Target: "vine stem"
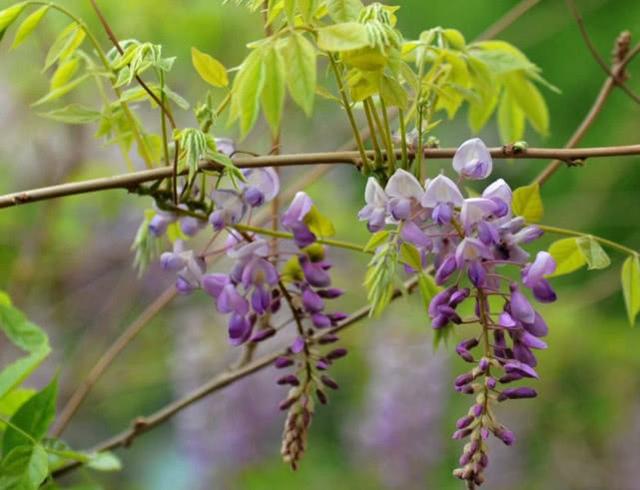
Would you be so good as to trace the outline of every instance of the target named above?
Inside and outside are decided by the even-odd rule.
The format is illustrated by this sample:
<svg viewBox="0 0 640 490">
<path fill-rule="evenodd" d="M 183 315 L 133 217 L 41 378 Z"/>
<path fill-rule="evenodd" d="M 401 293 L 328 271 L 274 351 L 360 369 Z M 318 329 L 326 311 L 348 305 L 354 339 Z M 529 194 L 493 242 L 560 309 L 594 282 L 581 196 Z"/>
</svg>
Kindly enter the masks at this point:
<svg viewBox="0 0 640 490">
<path fill-rule="evenodd" d="M 640 252 L 613 241 L 586 233 L 568 229 L 546 225 L 536 224 L 535 226 L 546 232 L 567 236 L 584 237 L 590 237 L 599 242 L 609 247 L 630 255 L 638 255 Z"/>
<path fill-rule="evenodd" d="M 281 238 L 291 240 L 294 238 L 292 233 L 284 232 L 270 229 L 238 224 L 233 226 L 240 231 L 257 233 L 257 234 L 269 236 L 276 238 Z M 373 252 L 365 252 L 364 247 L 360 245 L 349 242 L 337 240 L 319 238 L 315 241 L 318 243 L 338 248 L 355 251 L 369 253 Z"/>
<path fill-rule="evenodd" d="M 37 201 L 120 188 L 134 192 L 140 184 L 172 177 L 173 169 L 169 167 L 162 167 L 109 177 L 51 186 L 18 192 L 0 196 L 0 209 Z M 581 161 L 586 159 L 634 155 L 640 155 L 640 144 L 634 145 L 586 148 L 577 149 L 569 148 L 531 148 L 524 150 L 519 150 L 510 145 L 488 149 L 494 159 L 542 159 L 557 158 L 566 162 Z M 233 163 L 239 168 L 278 167 L 316 165 L 348 164 L 357 167 L 361 165 L 360 153 L 356 151 L 341 151 L 337 152 L 272 155 L 253 157 L 236 157 Z M 426 157 L 432 159 L 450 159 L 455 153 L 457 148 L 425 148 L 422 153 Z M 224 167 L 213 161 L 202 161 L 199 166 L 199 171 L 221 171 Z M 367 150 L 365 157 L 374 156 L 373 152 Z M 397 157 L 401 156 L 401 149 L 395 150 Z M 189 170 L 185 169 L 177 175 L 186 174 Z M 414 152 L 409 156 L 415 156 Z"/>
<path fill-rule="evenodd" d="M 265 355 L 237 369 L 229 370 L 218 375 L 182 398 L 172 402 L 146 417 L 139 417 L 132 421 L 130 428 L 96 445 L 90 452 L 97 452 L 130 446 L 136 438 L 160 425 L 191 405 L 213 393 L 219 391 L 235 382 L 269 366 L 280 356 L 285 355 L 288 349 Z M 366 306 L 357 310 L 344 320 L 334 327 L 313 336 L 310 341 L 315 343 L 324 337 L 337 333 L 352 326 L 368 316 L 370 311 L 370 306 Z M 391 298 L 392 302 L 405 294 L 411 294 L 415 289 L 418 283 L 417 277 L 413 277 L 404 283 L 402 287 L 395 290 Z M 82 462 L 73 462 L 53 472 L 53 477 L 59 477 L 81 466 Z"/>
</svg>

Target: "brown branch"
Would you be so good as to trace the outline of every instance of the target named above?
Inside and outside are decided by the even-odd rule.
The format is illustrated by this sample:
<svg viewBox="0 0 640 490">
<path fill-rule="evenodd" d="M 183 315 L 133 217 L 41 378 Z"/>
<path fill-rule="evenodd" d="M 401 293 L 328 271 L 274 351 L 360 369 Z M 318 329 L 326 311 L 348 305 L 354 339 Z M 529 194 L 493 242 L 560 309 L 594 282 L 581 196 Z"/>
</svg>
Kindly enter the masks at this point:
<svg viewBox="0 0 640 490">
<path fill-rule="evenodd" d="M 582 139 L 586 133 L 602 110 L 608 98 L 616 84 L 616 75 L 624 71 L 627 65 L 640 50 L 640 44 L 628 53 L 619 51 L 620 47 L 620 41 L 625 35 L 624 31 L 618 38 L 615 43 L 617 51 L 614 57 L 616 61 L 613 75 L 606 79 L 595 100 L 588 113 L 573 134 L 565 146 L 567 148 L 574 148 Z M 533 180 L 541 186 L 545 184 L 550 177 L 562 166 L 563 161 L 559 159 L 555 159 Z"/>
<path fill-rule="evenodd" d="M 132 322 L 103 354 L 87 375 L 83 382 L 72 395 L 63 408 L 52 432 L 55 437 L 59 437 L 65 429 L 70 421 L 97 381 L 104 373 L 116 358 L 142 330 L 177 294 L 175 287 L 171 286 L 159 296 Z"/>
<path fill-rule="evenodd" d="M 624 83 L 626 76 L 624 67 L 620 70 L 611 69 L 597 49 L 588 32 L 583 18 L 576 5 L 574 0 L 566 0 L 567 5 L 576 21 L 582 37 L 593 58 L 606 74 L 614 80 L 616 86 L 620 88 L 633 100 L 637 103 L 640 103 L 640 97 L 636 94 Z M 627 32 L 626 36 L 629 36 Z"/>
<path fill-rule="evenodd" d="M 124 189 L 135 192 L 138 186 L 146 182 L 158 181 L 172 176 L 173 170 L 167 167 L 135 172 L 112 177 L 108 177 L 29 190 L 0 196 L 0 209 L 28 203 L 73 195 L 89 193 L 112 189 Z M 640 145 L 583 148 L 579 149 L 555 148 L 538 148 L 520 149 L 512 145 L 488 149 L 494 159 L 546 159 L 555 158 L 570 164 L 583 162 L 586 158 L 597 158 L 634 155 L 640 154 Z M 292 154 L 234 158 L 234 163 L 239 168 L 276 167 L 345 164 L 360 167 L 359 153 L 355 151 Z M 455 153 L 457 148 L 425 148 L 424 157 L 432 159 L 450 159 Z M 199 171 L 221 171 L 224 167 L 213 161 L 204 161 L 199 166 Z M 395 150 L 397 157 L 401 156 L 401 150 Z M 374 156 L 370 150 L 367 156 Z M 179 174 L 187 174 L 186 169 Z"/>
<path fill-rule="evenodd" d="M 476 39 L 478 41 L 492 39 L 509 27 L 517 20 L 540 2 L 540 0 L 522 0 L 522 1 L 509 10 L 505 15 L 480 34 Z"/>
<path fill-rule="evenodd" d="M 263 356 L 240 368 L 223 372 L 182 398 L 173 402 L 145 417 L 139 417 L 132 421 L 130 428 L 92 447 L 91 452 L 96 452 L 110 450 L 117 448 L 130 446 L 136 438 L 160 425 L 191 405 L 211 394 L 216 392 L 237 381 L 272 364 L 276 358 L 287 353 L 289 349 Z M 312 341 L 316 342 L 325 337 L 337 333 L 355 324 L 360 320 L 367 317 L 370 311 L 370 306 L 361 308 L 334 327 L 314 336 Z M 395 300 L 403 295 L 412 293 L 418 283 L 415 277 L 406 282 L 401 289 L 395 290 L 391 300 Z M 58 477 L 82 465 L 80 462 L 74 462 L 53 472 L 53 476 Z"/>
</svg>

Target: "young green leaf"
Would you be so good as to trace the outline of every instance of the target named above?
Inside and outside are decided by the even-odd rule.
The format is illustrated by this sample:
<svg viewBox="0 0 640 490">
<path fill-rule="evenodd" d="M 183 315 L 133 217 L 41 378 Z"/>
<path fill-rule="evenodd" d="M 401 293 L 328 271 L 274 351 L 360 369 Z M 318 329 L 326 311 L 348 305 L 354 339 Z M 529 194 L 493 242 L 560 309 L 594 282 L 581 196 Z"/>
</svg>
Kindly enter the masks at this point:
<svg viewBox="0 0 640 490">
<path fill-rule="evenodd" d="M 405 110 L 408 103 L 407 92 L 397 80 L 386 75 L 383 75 L 380 81 L 380 94 L 385 103 L 389 106 L 395 106 Z"/>
<path fill-rule="evenodd" d="M 18 17 L 26 6 L 28 2 L 21 2 L 0 11 L 0 40 L 2 39 L 6 31 L 11 25 Z"/>
<path fill-rule="evenodd" d="M 16 387 L 0 399 L 0 415 L 4 420 L 8 420 L 24 403 L 36 393 L 36 390 L 20 387 Z M 4 431 L 6 428 L 6 424 L 0 420 L 0 431 Z"/>
<path fill-rule="evenodd" d="M 68 124 L 85 124 L 98 121 L 101 117 L 102 114 L 98 111 L 85 107 L 79 104 L 72 104 L 65 107 L 44 113 L 39 113 L 40 116 L 60 122 Z"/>
<path fill-rule="evenodd" d="M 79 67 L 80 60 L 77 58 L 70 58 L 59 64 L 50 81 L 50 91 L 53 91 L 63 86 L 69 82 Z"/>
<path fill-rule="evenodd" d="M 43 71 L 45 71 L 50 68 L 53 64 L 59 60 L 63 61 L 70 57 L 73 52 L 78 48 L 85 38 L 86 34 L 83 28 L 74 22 L 67 26 L 58 36 L 54 41 L 46 56 Z"/>
<path fill-rule="evenodd" d="M 28 16 L 21 24 L 18 28 L 13 42 L 11 48 L 12 49 L 17 47 L 34 31 L 49 9 L 51 5 L 44 5 Z"/>
<path fill-rule="evenodd" d="M 20 358 L 4 367 L 0 374 L 0 401 L 8 393 L 22 382 L 46 358 L 50 351 L 48 339 L 45 332 L 36 325 L 28 321 L 24 314 L 12 305 L 8 296 L 0 291 L 0 328 L 12 343 L 21 349 L 27 352 L 27 356 Z"/>
<path fill-rule="evenodd" d="M 418 287 L 423 303 L 425 310 L 428 310 L 430 304 L 433 297 L 441 290 L 436 284 L 434 279 L 432 275 L 420 272 L 418 276 Z"/>
<path fill-rule="evenodd" d="M 264 56 L 265 72 L 265 77 L 264 88 L 261 97 L 261 101 L 264 115 L 274 135 L 279 131 L 283 111 L 286 83 L 286 73 L 285 62 L 283 56 L 275 46 L 272 45 L 267 48 Z"/>
<path fill-rule="evenodd" d="M 553 277 L 568 274 L 577 270 L 584 266 L 586 264 L 586 260 L 576 238 L 565 238 L 552 243 L 548 251 L 556 261 L 557 266 L 556 271 L 550 276 Z"/>
<path fill-rule="evenodd" d="M 513 193 L 513 210 L 516 215 L 521 216 L 528 222 L 534 223 L 538 222 L 542 219 L 544 212 L 543 204 L 541 197 L 539 184 L 535 183 L 530 185 L 519 187 Z"/>
<path fill-rule="evenodd" d="M 33 440 L 40 441 L 44 436 L 55 417 L 57 394 L 57 378 L 54 378 L 45 388 L 26 401 L 11 418 L 3 438 L 3 454 L 7 454 L 13 449 L 22 445 L 32 443 Z M 23 432 L 30 435 L 31 439 L 24 435 Z"/>
<path fill-rule="evenodd" d="M 346 22 L 356 20 L 358 17 L 363 5 L 360 0 L 327 0 L 326 6 L 330 16 L 336 22 Z"/>
<path fill-rule="evenodd" d="M 627 312 L 630 324 L 633 326 L 637 316 L 640 312 L 640 258 L 637 254 L 628 257 L 623 264 L 621 274 L 621 281 L 624 299 Z"/>
<path fill-rule="evenodd" d="M 257 48 L 249 54 L 242 64 L 240 70 L 234 79 L 233 88 L 233 98 L 232 102 L 236 111 L 240 118 L 240 125 L 242 136 L 245 136 L 251 129 L 255 123 L 259 112 L 259 102 L 264 85 L 265 77 L 265 69 L 262 57 L 262 48 Z"/>
<path fill-rule="evenodd" d="M 120 471 L 122 468 L 122 463 L 113 453 L 106 451 L 95 454 L 89 455 L 90 458 L 87 466 L 92 469 L 99 471 L 107 472 Z"/>
<path fill-rule="evenodd" d="M 73 90 L 84 81 L 88 79 L 91 75 L 87 73 L 80 76 L 64 85 L 53 90 L 49 92 L 44 96 L 32 104 L 30 105 L 34 107 L 53 101 L 65 95 Z"/>
<path fill-rule="evenodd" d="M 525 127 L 525 113 L 515 101 L 507 90 L 503 90 L 503 92 L 498 109 L 498 124 L 500 136 L 504 143 L 512 143 L 523 138 Z"/>
<path fill-rule="evenodd" d="M 14 448 L 10 453 L 6 455 L 0 464 L 0 489 L 7 490 L 37 490 L 48 475 L 48 457 L 46 452 L 42 446 L 38 444 L 30 444 Z"/>
<path fill-rule="evenodd" d="M 373 234 L 365 246 L 363 250 L 365 252 L 369 252 L 374 250 L 387 241 L 390 234 L 390 230 L 381 230 Z"/>
<path fill-rule="evenodd" d="M 601 269 L 607 268 L 610 265 L 611 261 L 609 257 L 598 242 L 591 236 L 585 236 L 577 238 L 577 244 L 586 261 L 588 270 Z"/>
<path fill-rule="evenodd" d="M 335 229 L 331 221 L 319 211 L 314 204 L 304 218 L 304 222 L 315 235 L 322 238 L 326 238 L 335 235 Z"/>
<path fill-rule="evenodd" d="M 401 261 L 416 271 L 422 271 L 422 262 L 419 251 L 412 245 L 406 242 L 403 242 L 400 247 L 400 257 Z"/>
<path fill-rule="evenodd" d="M 354 50 L 366 47 L 370 45 L 368 32 L 365 25 L 357 22 L 347 22 L 336 24 L 321 28 L 318 31 L 317 45 L 323 51 L 336 52 Z"/>
<path fill-rule="evenodd" d="M 294 31 L 287 40 L 284 53 L 287 60 L 287 81 L 291 97 L 304 111 L 307 115 L 311 114 L 313 107 L 317 74 L 316 71 L 316 54 L 315 49 L 311 43 L 300 33 Z"/>
<path fill-rule="evenodd" d="M 537 132 L 545 136 L 548 132 L 549 124 L 549 112 L 545 100 L 539 91 L 527 78 L 523 72 L 516 72 L 505 75 L 505 85 L 511 97 L 522 110 Z M 518 137 L 511 142 L 519 139 Z"/>
<path fill-rule="evenodd" d="M 229 83 L 226 69 L 223 64 L 211 56 L 205 53 L 200 51 L 197 48 L 191 47 L 192 61 L 194 67 L 202 79 L 214 87 L 226 87 Z"/>
</svg>

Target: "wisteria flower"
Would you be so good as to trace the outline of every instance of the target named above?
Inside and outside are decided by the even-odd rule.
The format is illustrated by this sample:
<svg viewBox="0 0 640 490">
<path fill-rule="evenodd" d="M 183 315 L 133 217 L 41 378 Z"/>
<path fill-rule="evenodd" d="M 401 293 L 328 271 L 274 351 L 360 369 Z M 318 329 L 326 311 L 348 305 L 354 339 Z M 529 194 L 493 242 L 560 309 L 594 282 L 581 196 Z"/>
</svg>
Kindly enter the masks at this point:
<svg viewBox="0 0 640 490">
<path fill-rule="evenodd" d="M 358 218 L 362 221 L 367 221 L 368 231 L 375 232 L 380 230 L 385 227 L 388 203 L 388 198 L 384 190 L 374 177 L 369 177 L 365 190 L 365 201 L 366 205 L 362 208 L 358 214 Z"/>
<path fill-rule="evenodd" d="M 493 165 L 491 156 L 486 146 L 482 140 L 478 138 L 474 138 L 464 142 L 457 150 L 453 158 L 453 168 L 461 177 L 473 180 L 481 180 L 486 178 L 491 174 Z"/>
</svg>

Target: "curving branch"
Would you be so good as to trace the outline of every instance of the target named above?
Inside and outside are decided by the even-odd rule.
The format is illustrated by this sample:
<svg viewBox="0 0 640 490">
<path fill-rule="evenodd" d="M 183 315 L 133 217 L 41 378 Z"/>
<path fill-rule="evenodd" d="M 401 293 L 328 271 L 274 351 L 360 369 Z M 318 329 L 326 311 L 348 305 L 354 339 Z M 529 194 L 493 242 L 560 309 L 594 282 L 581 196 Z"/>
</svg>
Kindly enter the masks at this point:
<svg viewBox="0 0 640 490">
<path fill-rule="evenodd" d="M 170 166 L 114 176 L 52 186 L 29 190 L 0 196 L 0 209 L 49 199 L 113 189 L 124 189 L 134 193 L 140 185 L 147 182 L 152 182 L 172 177 L 174 171 Z M 640 145 L 583 148 L 579 149 L 555 148 L 522 148 L 517 145 L 507 145 L 489 149 L 493 158 L 502 159 L 554 159 L 572 165 L 579 165 L 589 158 L 597 158 L 636 155 L 640 155 Z M 345 151 L 343 152 L 309 153 L 259 156 L 255 157 L 239 157 L 234 159 L 234 164 L 239 168 L 276 167 L 315 165 L 325 165 L 346 164 L 360 167 L 361 163 L 359 151 Z M 423 151 L 425 159 L 450 159 L 455 153 L 457 148 L 428 148 Z M 203 161 L 199 166 L 199 171 L 221 171 L 225 167 L 214 161 Z M 401 149 L 395 149 L 396 156 L 401 158 Z M 185 169 L 178 174 L 183 175 L 189 171 Z M 369 151 L 366 156 L 373 157 L 373 152 Z"/>
<path fill-rule="evenodd" d="M 130 428 L 98 444 L 90 450 L 94 452 L 104 451 L 122 447 L 128 447 L 140 436 L 160 425 L 191 405 L 211 394 L 221 390 L 236 381 L 263 369 L 271 365 L 277 357 L 288 353 L 288 349 L 263 356 L 241 367 L 223 372 L 182 398 L 171 403 L 147 416 L 139 417 L 132 421 Z M 336 326 L 314 336 L 313 341 L 317 342 L 324 337 L 337 333 L 355 324 L 369 315 L 370 307 L 366 306 L 359 309 Z M 414 277 L 404 283 L 402 288 L 395 290 L 391 299 L 392 301 L 406 294 L 411 294 L 418 283 L 417 277 Z M 59 477 L 81 466 L 82 462 L 73 462 L 51 473 L 53 477 Z"/>
</svg>

